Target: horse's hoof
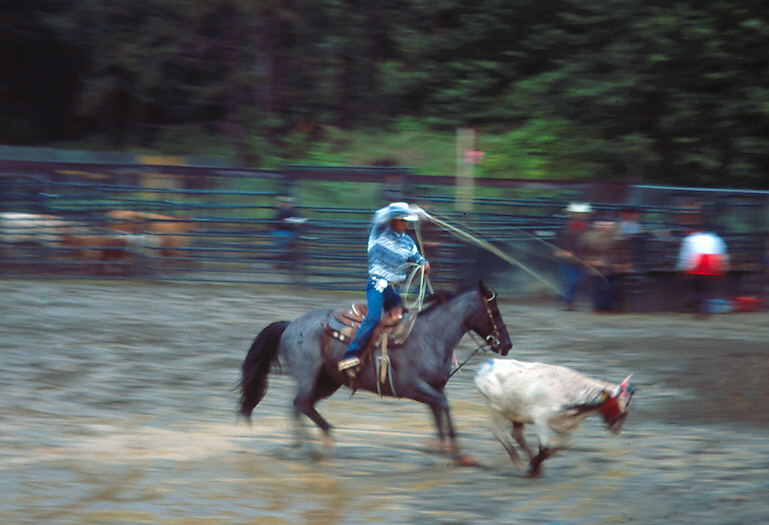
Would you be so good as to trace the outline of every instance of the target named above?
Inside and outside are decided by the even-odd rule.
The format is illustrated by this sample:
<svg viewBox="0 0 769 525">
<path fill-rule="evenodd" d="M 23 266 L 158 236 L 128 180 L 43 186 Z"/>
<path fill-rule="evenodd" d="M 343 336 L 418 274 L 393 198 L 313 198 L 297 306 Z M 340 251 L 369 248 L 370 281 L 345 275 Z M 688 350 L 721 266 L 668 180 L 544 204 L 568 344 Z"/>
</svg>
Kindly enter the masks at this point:
<svg viewBox="0 0 769 525">
<path fill-rule="evenodd" d="M 427 439 L 424 443 L 425 448 L 430 452 L 440 454 L 459 454 L 459 446 L 455 443 L 448 442 L 444 440 L 432 439 Z"/>
<path fill-rule="evenodd" d="M 476 457 L 471 455 L 466 455 L 462 454 L 455 458 L 455 463 L 457 466 L 468 467 L 473 466 L 477 466 L 479 463 Z"/>
<path fill-rule="evenodd" d="M 334 447 L 334 439 L 329 435 L 324 435 L 320 438 L 320 442 L 322 447 L 325 451 L 329 451 L 333 449 Z"/>
</svg>

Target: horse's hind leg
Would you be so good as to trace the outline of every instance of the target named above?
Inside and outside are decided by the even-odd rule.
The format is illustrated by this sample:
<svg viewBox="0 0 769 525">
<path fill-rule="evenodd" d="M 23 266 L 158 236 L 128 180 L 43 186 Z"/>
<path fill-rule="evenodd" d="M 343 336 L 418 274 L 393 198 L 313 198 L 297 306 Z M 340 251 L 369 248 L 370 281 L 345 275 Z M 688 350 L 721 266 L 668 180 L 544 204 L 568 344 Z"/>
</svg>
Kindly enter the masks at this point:
<svg viewBox="0 0 769 525">
<path fill-rule="evenodd" d="M 325 445 L 330 445 L 331 437 L 331 426 L 317 411 L 314 406 L 316 402 L 333 394 L 341 385 L 335 382 L 322 370 L 311 388 L 300 388 L 294 401 L 294 414 L 297 426 L 297 435 L 299 443 L 305 437 L 304 428 L 302 425 L 302 415 L 309 417 L 323 432 L 324 439 L 323 440 Z"/>
</svg>

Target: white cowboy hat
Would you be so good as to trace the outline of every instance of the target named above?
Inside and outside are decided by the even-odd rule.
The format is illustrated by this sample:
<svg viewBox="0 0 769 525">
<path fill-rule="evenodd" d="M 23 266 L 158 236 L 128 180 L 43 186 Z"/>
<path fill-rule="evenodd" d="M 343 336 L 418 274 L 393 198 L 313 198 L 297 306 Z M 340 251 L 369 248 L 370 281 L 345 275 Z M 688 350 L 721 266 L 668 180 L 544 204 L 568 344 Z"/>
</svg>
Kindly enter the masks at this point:
<svg viewBox="0 0 769 525">
<path fill-rule="evenodd" d="M 591 205 L 588 203 L 571 203 L 567 206 L 566 211 L 570 213 L 590 213 L 593 211 Z"/>
<path fill-rule="evenodd" d="M 419 220 L 419 216 L 416 210 L 408 204 L 404 202 L 395 202 L 390 204 L 384 209 L 385 211 L 384 215 L 388 216 L 388 220 L 401 219 L 412 222 Z"/>
</svg>

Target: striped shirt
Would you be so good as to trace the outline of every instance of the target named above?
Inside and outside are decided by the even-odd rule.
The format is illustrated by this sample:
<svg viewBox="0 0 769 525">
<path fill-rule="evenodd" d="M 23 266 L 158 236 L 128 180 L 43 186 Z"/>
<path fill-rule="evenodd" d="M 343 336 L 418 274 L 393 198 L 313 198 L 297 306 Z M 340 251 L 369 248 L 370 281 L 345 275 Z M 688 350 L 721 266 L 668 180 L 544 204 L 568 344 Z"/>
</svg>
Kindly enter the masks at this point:
<svg viewBox="0 0 769 525">
<path fill-rule="evenodd" d="M 387 280 L 391 284 L 400 283 L 406 279 L 407 263 L 425 264 L 426 260 L 419 252 L 413 239 L 406 233 L 400 234 L 396 232 L 387 224 L 378 224 L 372 230 L 368 242 L 368 272 L 370 277 Z"/>
</svg>

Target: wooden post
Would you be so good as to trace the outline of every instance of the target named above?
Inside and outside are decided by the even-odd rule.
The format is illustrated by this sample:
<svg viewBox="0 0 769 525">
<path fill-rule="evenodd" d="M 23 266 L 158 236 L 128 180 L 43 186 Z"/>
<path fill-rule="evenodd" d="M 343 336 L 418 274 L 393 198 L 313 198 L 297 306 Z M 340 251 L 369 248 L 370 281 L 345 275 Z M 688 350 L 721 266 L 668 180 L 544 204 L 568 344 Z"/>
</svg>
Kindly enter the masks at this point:
<svg viewBox="0 0 769 525">
<path fill-rule="evenodd" d="M 475 131 L 471 128 L 458 128 L 456 142 L 456 172 L 455 195 L 455 207 L 457 211 L 470 212 L 473 208 L 474 186 L 474 164 L 468 162 L 467 155 L 467 151 L 475 151 Z"/>
</svg>

